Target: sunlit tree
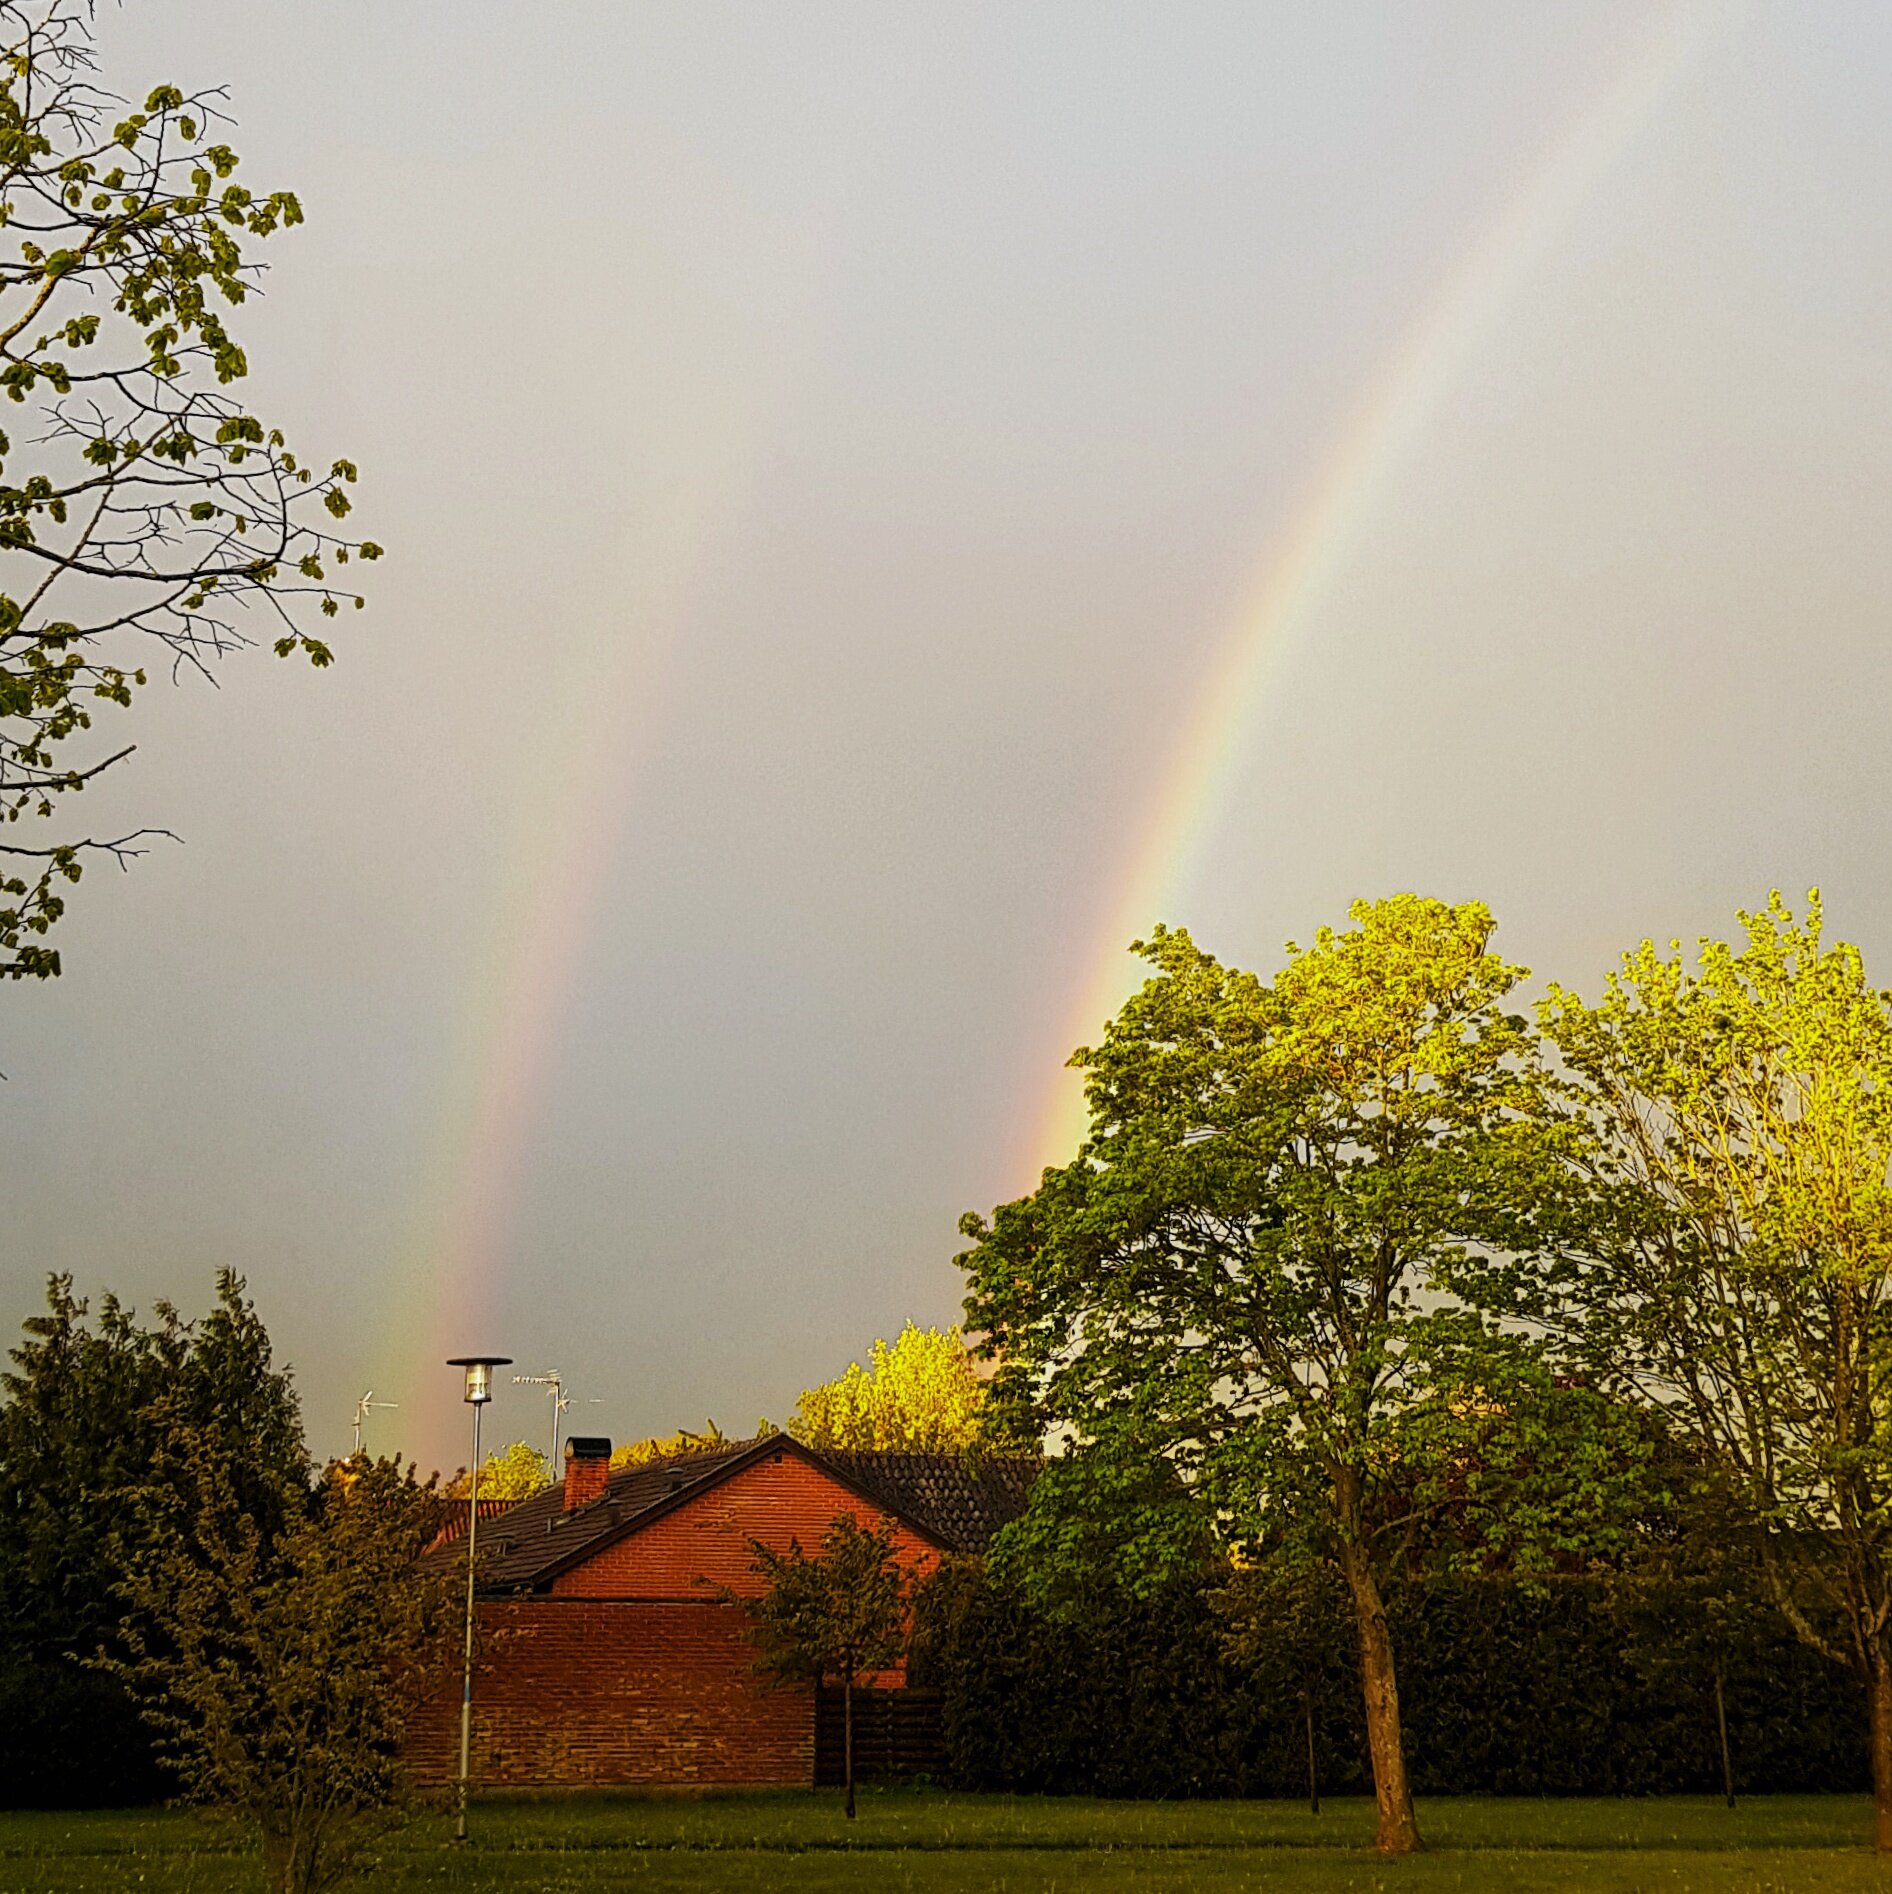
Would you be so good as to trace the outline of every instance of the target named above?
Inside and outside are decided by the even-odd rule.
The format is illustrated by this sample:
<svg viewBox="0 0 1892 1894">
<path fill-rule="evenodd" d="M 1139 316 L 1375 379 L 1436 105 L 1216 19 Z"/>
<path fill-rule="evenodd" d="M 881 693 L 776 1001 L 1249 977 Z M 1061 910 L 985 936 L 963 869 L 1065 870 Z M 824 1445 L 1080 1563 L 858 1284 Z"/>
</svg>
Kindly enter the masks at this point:
<svg viewBox="0 0 1892 1894">
<path fill-rule="evenodd" d="M 957 1330 L 924 1329 L 908 1322 L 892 1344 L 876 1339 L 867 1365 L 852 1363 L 840 1377 L 801 1394 L 788 1431 L 816 1449 L 935 1452 L 964 1450 L 978 1441 L 985 1389 L 974 1358 Z"/>
<path fill-rule="evenodd" d="M 702 1432 L 680 1430 L 673 1434 L 648 1436 L 619 1446 L 610 1456 L 609 1464 L 612 1470 L 624 1470 L 699 1454 L 720 1451 L 731 1444 L 715 1421 L 710 1418 Z M 757 1421 L 757 1437 L 775 1431 L 767 1421 Z"/>
<path fill-rule="evenodd" d="M 1892 1853 L 1892 994 L 1871 986 L 1858 948 L 1824 940 L 1818 894 L 1798 921 L 1776 892 L 1733 944 L 1705 939 L 1691 968 L 1678 941 L 1629 952 L 1594 1007 L 1558 988 L 1544 1005 L 1544 1026 L 1571 1077 L 1568 1160 L 1579 1217 L 1535 1289 L 1537 1310 L 1598 1375 L 1654 1404 L 1754 1526 L 1754 1550 L 1777 1605 L 1806 1644 L 1853 1668 L 1867 1700 L 1879 1851 Z"/>
<path fill-rule="evenodd" d="M 549 1484 L 552 1476 L 546 1455 L 526 1442 L 516 1441 L 497 1450 L 481 1463 L 479 1495 L 482 1500 L 513 1501 L 529 1498 Z M 448 1497 L 465 1499 L 470 1484 L 468 1476 L 463 1469 L 446 1488 Z"/>
<path fill-rule="evenodd" d="M 1523 972 L 1491 953 L 1489 911 L 1410 896 L 1355 905 L 1351 931 L 1322 933 L 1269 983 L 1215 961 L 1181 932 L 1159 929 L 1140 950 L 1155 972 L 1093 1047 L 1074 1056 L 1087 1073 L 1090 1133 L 1076 1156 L 1024 1200 L 967 1220 L 968 1317 L 1003 1355 L 994 1393 L 1000 1426 L 1035 1439 L 1054 1429 L 1080 1454 L 1166 1460 L 1191 1490 L 1206 1492 L 1233 1539 L 1287 1539 L 1335 1573 L 1349 1601 L 1384 1851 L 1417 1848 L 1386 1588 L 1404 1547 L 1429 1519 L 1453 1518 L 1472 1559 L 1481 1534 L 1466 1508 L 1502 1500 L 1467 1477 L 1545 1468 L 1532 1442 L 1531 1364 L 1451 1289 L 1466 1289 L 1481 1243 L 1502 1234 L 1503 1206 L 1527 1197 L 1538 1160 L 1531 1033 L 1507 1003 Z M 1582 1498 L 1537 1509 L 1561 1533 L 1583 1512 Z"/>
</svg>

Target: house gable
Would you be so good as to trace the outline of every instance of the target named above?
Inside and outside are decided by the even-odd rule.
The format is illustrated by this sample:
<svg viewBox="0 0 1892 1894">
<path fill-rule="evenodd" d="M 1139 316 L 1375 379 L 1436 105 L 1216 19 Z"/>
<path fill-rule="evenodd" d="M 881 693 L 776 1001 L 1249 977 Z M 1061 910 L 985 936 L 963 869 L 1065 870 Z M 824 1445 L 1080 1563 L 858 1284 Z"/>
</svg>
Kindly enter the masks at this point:
<svg viewBox="0 0 1892 1894">
<path fill-rule="evenodd" d="M 549 1589 L 556 1598 L 704 1599 L 724 1588 L 740 1596 L 760 1592 L 763 1582 L 752 1569 L 752 1539 L 782 1553 L 793 1539 L 812 1554 L 836 1517 L 847 1512 L 870 1530 L 892 1520 L 896 1557 L 910 1573 L 933 1569 L 942 1548 L 934 1538 L 872 1501 L 789 1440 L 777 1438 L 760 1453 L 747 1454 L 722 1477 L 686 1494 L 626 1533 L 612 1537 L 552 1577 Z"/>
</svg>

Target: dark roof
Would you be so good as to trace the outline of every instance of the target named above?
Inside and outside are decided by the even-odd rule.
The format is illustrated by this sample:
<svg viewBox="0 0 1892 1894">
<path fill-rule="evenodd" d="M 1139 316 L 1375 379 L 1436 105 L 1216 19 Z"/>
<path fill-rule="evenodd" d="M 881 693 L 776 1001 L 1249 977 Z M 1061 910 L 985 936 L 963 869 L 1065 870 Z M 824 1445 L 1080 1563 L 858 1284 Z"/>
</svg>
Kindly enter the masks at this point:
<svg viewBox="0 0 1892 1894">
<path fill-rule="evenodd" d="M 602 1497 L 567 1514 L 560 1482 L 489 1520 L 482 1505 L 479 1558 L 482 1591 L 537 1590 L 616 1540 L 628 1536 L 708 1490 L 752 1462 L 787 1449 L 828 1471 L 872 1504 L 894 1515 L 948 1552 L 982 1553 L 999 1527 L 1021 1513 L 1041 1461 L 1031 1459 L 968 1458 L 949 1454 L 820 1453 L 780 1434 L 711 1451 L 680 1455 L 611 1474 Z M 458 1540 L 428 1555 L 437 1558 L 458 1555 Z"/>
<path fill-rule="evenodd" d="M 983 1554 L 998 1529 L 1023 1514 L 1033 1482 L 1043 1465 L 1042 1459 L 931 1453 L 825 1451 L 817 1456 L 867 1497 L 926 1533 L 948 1551 Z"/>
<path fill-rule="evenodd" d="M 629 1530 L 670 1509 L 677 1498 L 703 1490 L 750 1457 L 761 1443 L 744 1442 L 719 1450 L 682 1455 L 610 1474 L 602 1497 L 569 1513 L 564 1508 L 564 1483 L 556 1482 L 508 1510 L 489 1526 L 483 1516 L 478 1570 L 482 1589 L 510 1590 L 542 1584 Z"/>
</svg>

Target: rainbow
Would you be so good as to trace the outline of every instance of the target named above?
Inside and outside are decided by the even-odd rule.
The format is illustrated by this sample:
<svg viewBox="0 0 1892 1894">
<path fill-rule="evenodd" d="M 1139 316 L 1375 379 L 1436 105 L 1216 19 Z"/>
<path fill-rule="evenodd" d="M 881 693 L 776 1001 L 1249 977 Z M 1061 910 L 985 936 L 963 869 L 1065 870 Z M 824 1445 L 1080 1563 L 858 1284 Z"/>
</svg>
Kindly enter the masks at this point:
<svg viewBox="0 0 1892 1894">
<path fill-rule="evenodd" d="M 562 675 L 555 651 L 544 667 L 560 721 L 542 735 L 514 790 L 509 832 L 494 841 L 496 871 L 483 927 L 457 986 L 455 1035 L 435 1084 L 445 1103 L 418 1173 L 378 1332 L 372 1341 L 373 1381 L 430 1410 L 433 1370 L 452 1353 L 520 1339 L 494 1336 L 534 1133 L 598 926 L 598 914 L 665 700 L 670 662 L 716 548 L 750 489 L 767 437 L 764 392 L 732 374 L 719 414 L 693 413 L 666 455 L 667 487 L 660 505 L 621 525 L 625 593 L 615 626 L 585 628 L 571 640 L 583 672 Z M 414 1449 L 432 1430 L 402 1427 Z"/>
<path fill-rule="evenodd" d="M 1393 472 L 1464 375 L 1475 344 L 1494 325 L 1583 199 L 1623 156 L 1695 58 L 1710 26 L 1706 6 L 1687 5 L 1662 18 L 1599 96 L 1586 102 L 1436 290 L 1380 371 L 1261 567 L 1179 741 L 1108 912 L 1103 942 L 1070 1015 L 1064 1046 L 1093 1042 L 1142 975 L 1127 946 L 1172 913 L 1192 883 L 1226 804 L 1260 708 L 1285 659 L 1307 632 Z M 1088 1127 L 1081 1075 L 1066 1067 L 1033 1111 L 1028 1188 L 1046 1166 L 1069 1161 Z"/>
<path fill-rule="evenodd" d="M 670 496 L 662 516 L 627 523 L 625 571 L 638 577 L 604 661 L 562 696 L 567 719 L 548 735 L 529 786 L 519 786 L 511 832 L 494 843 L 497 868 L 486 924 L 457 981 L 456 1036 L 435 1082 L 446 1104 L 418 1169 L 410 1216 L 391 1259 L 382 1320 L 364 1346 L 366 1380 L 424 1406 L 447 1354 L 491 1343 L 534 1130 L 597 925 L 597 913 L 663 702 L 667 666 L 712 555 L 753 480 L 768 436 L 766 363 L 730 377 L 721 413 L 683 417 L 672 445 Z M 1467 357 L 1583 196 L 1630 145 L 1704 38 L 1708 13 L 1691 4 L 1664 19 L 1600 96 L 1581 111 L 1441 286 L 1379 374 L 1266 560 L 1231 629 L 1132 852 L 1062 1044 L 1093 1038 L 1139 976 L 1124 950 L 1187 890 L 1230 790 L 1257 710 L 1283 658 L 1306 629 L 1386 478 L 1460 377 Z M 1085 1125 L 1080 1081 L 1067 1069 L 1032 1111 L 1034 1171 L 1069 1157 Z M 812 256 L 808 279 L 833 282 Z"/>
</svg>

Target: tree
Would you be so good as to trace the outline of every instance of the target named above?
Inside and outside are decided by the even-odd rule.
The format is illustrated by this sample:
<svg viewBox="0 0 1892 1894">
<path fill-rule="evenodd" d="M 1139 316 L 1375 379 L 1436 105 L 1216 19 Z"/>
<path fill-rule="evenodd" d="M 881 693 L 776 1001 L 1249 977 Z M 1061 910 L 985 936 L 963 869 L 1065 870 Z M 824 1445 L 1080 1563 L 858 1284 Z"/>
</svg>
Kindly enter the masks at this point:
<svg viewBox="0 0 1892 1894">
<path fill-rule="evenodd" d="M 524 1441 L 516 1441 L 489 1455 L 480 1470 L 479 1493 L 483 1500 L 523 1500 L 540 1491 L 551 1482 L 550 1466 L 545 1454 Z M 445 1497 L 464 1499 L 470 1484 L 469 1476 L 463 1471 L 445 1489 Z"/>
<path fill-rule="evenodd" d="M 959 1452 L 978 1442 L 984 1390 L 975 1359 L 956 1330 L 922 1329 L 909 1321 L 892 1344 L 876 1339 L 867 1366 L 852 1362 L 840 1378 L 802 1392 L 788 1429 L 796 1438 L 818 1449 L 924 1452 Z"/>
<path fill-rule="evenodd" d="M 1818 892 L 1798 922 L 1776 892 L 1759 914 L 1742 914 L 1742 944 L 1702 940 L 1691 972 L 1676 941 L 1665 954 L 1648 941 L 1626 956 L 1595 1007 L 1556 987 L 1543 1007 L 1543 1024 L 1570 1075 L 1567 1163 L 1583 1222 L 1545 1267 L 1534 1292 L 1548 1325 L 1614 1383 L 1634 1390 L 1687 1439 L 1755 1525 L 1755 1548 L 1775 1601 L 1804 1642 L 1853 1668 L 1867 1694 L 1879 1852 L 1892 1852 L 1892 1226 L 1892 996 L 1870 987 L 1856 947 L 1824 944 Z"/>
<path fill-rule="evenodd" d="M 1523 973 L 1491 954 L 1488 910 L 1407 896 L 1354 906 L 1352 932 L 1324 931 L 1268 985 L 1199 951 L 1186 933 L 1161 928 L 1138 949 L 1157 971 L 1108 1027 L 1103 1044 L 1073 1056 L 1087 1072 L 1090 1134 L 1071 1164 L 1048 1170 L 1032 1196 L 965 1222 L 968 1320 L 1003 1358 L 993 1391 L 1003 1426 L 1033 1436 L 1057 1428 L 1084 1448 L 1130 1459 L 1160 1453 L 1214 1502 L 1235 1538 L 1289 1538 L 1345 1580 L 1359 1657 L 1383 1851 L 1417 1848 L 1384 1588 L 1398 1550 L 1428 1518 L 1493 1497 L 1467 1490 L 1467 1468 L 1552 1470 L 1531 1454 L 1522 1384 L 1497 1391 L 1515 1356 L 1492 1326 L 1436 1291 L 1476 1276 L 1471 1240 L 1494 1237 L 1535 1171 L 1534 1079 L 1527 1023 L 1502 1008 Z"/>
<path fill-rule="evenodd" d="M 159 1442 L 161 1401 L 224 1446 L 244 1501 L 267 1518 L 273 1493 L 308 1476 L 296 1399 L 240 1278 L 225 1271 L 210 1315 L 191 1323 L 163 1302 L 151 1327 L 109 1294 L 92 1314 L 67 1275 L 49 1278 L 47 1311 L 29 1319 L 0 1388 L 0 1593 L 8 1602 L 0 1627 L 0 1778 L 9 1796 L 42 1804 L 78 1799 L 139 1800 L 156 1791 L 147 1741 L 119 1684 L 84 1663 L 116 1635 L 123 1608 L 115 1590 L 138 1535 L 122 1499 L 127 1489 L 149 1481 Z"/>
<path fill-rule="evenodd" d="M 1232 1574 L 1215 1599 L 1223 1623 L 1225 1656 L 1271 1701 L 1297 1705 L 1304 1734 L 1307 1795 L 1311 1814 L 1320 1814 L 1318 1730 L 1336 1682 L 1350 1671 L 1347 1648 L 1352 1632 L 1350 1604 L 1330 1564 L 1279 1554 L 1244 1564 Z"/>
<path fill-rule="evenodd" d="M 8 1602 L 0 1624 L 0 1780 L 9 1803 L 44 1806 L 78 1800 L 137 1801 L 155 1798 L 162 1782 L 150 1764 L 148 1742 L 122 1689 L 81 1665 L 115 1627 L 119 1616 L 111 1554 L 118 1491 L 148 1467 L 153 1442 L 142 1413 L 158 1393 L 166 1366 L 155 1337 L 110 1295 L 93 1316 L 67 1276 L 49 1281 L 47 1313 L 27 1318 L 25 1340 L 12 1350 L 0 1415 L 0 1593 Z"/>
<path fill-rule="evenodd" d="M 897 1664 L 902 1653 L 906 1613 L 906 1579 L 894 1549 L 892 1521 L 864 1529 L 851 1513 L 838 1516 L 824 1533 L 820 1554 L 811 1558 L 793 1538 L 786 1552 L 777 1553 L 759 1541 L 751 1541 L 752 1568 L 767 1584 L 761 1596 L 739 1601 L 751 1619 L 752 1635 L 759 1651 L 758 1668 L 782 1682 L 819 1686 L 832 1679 L 840 1684 L 844 1697 L 845 1814 L 854 1820 L 853 1692 L 866 1679 Z"/>
<path fill-rule="evenodd" d="M 332 651 L 308 626 L 362 599 L 337 587 L 338 569 L 381 550 L 339 535 L 356 469 L 343 459 L 318 472 L 235 394 L 249 363 L 224 319 L 256 283 L 260 267 L 244 250 L 303 219 L 294 193 L 255 193 L 237 181 L 238 157 L 220 137 L 222 93 L 155 86 L 136 110 L 98 86 L 90 0 L 0 0 L 0 200 L 13 241 L 0 255 L 0 387 L 22 412 L 0 444 L 0 814 L 61 819 L 71 798 L 132 751 L 94 738 L 93 716 L 128 707 L 151 667 L 207 674 L 214 661 L 252 640 L 242 625 L 260 611 L 275 652 L 327 666 Z M 0 977 L 54 977 L 61 958 L 45 941 L 89 858 L 127 861 L 156 830 L 98 836 L 62 820 L 47 846 L 0 842 Z"/>
<path fill-rule="evenodd" d="M 449 1576 L 417 1562 L 442 1520 L 441 1496 L 400 1463 L 359 1457 L 331 1470 L 314 1492 L 289 1484 L 278 1493 L 281 1525 L 271 1533 L 241 1499 L 230 1456 L 218 1443 L 181 1426 L 167 1431 L 156 1484 L 144 1493 L 150 1525 L 122 1583 L 127 1654 L 111 1665 L 134 1688 L 187 1797 L 245 1818 L 257 1831 L 269 1894 L 319 1894 L 362 1866 L 362 1848 L 399 1812 L 403 1791 L 399 1752 L 408 1713 L 438 1674 L 440 1637 L 451 1621 Z"/>
</svg>

